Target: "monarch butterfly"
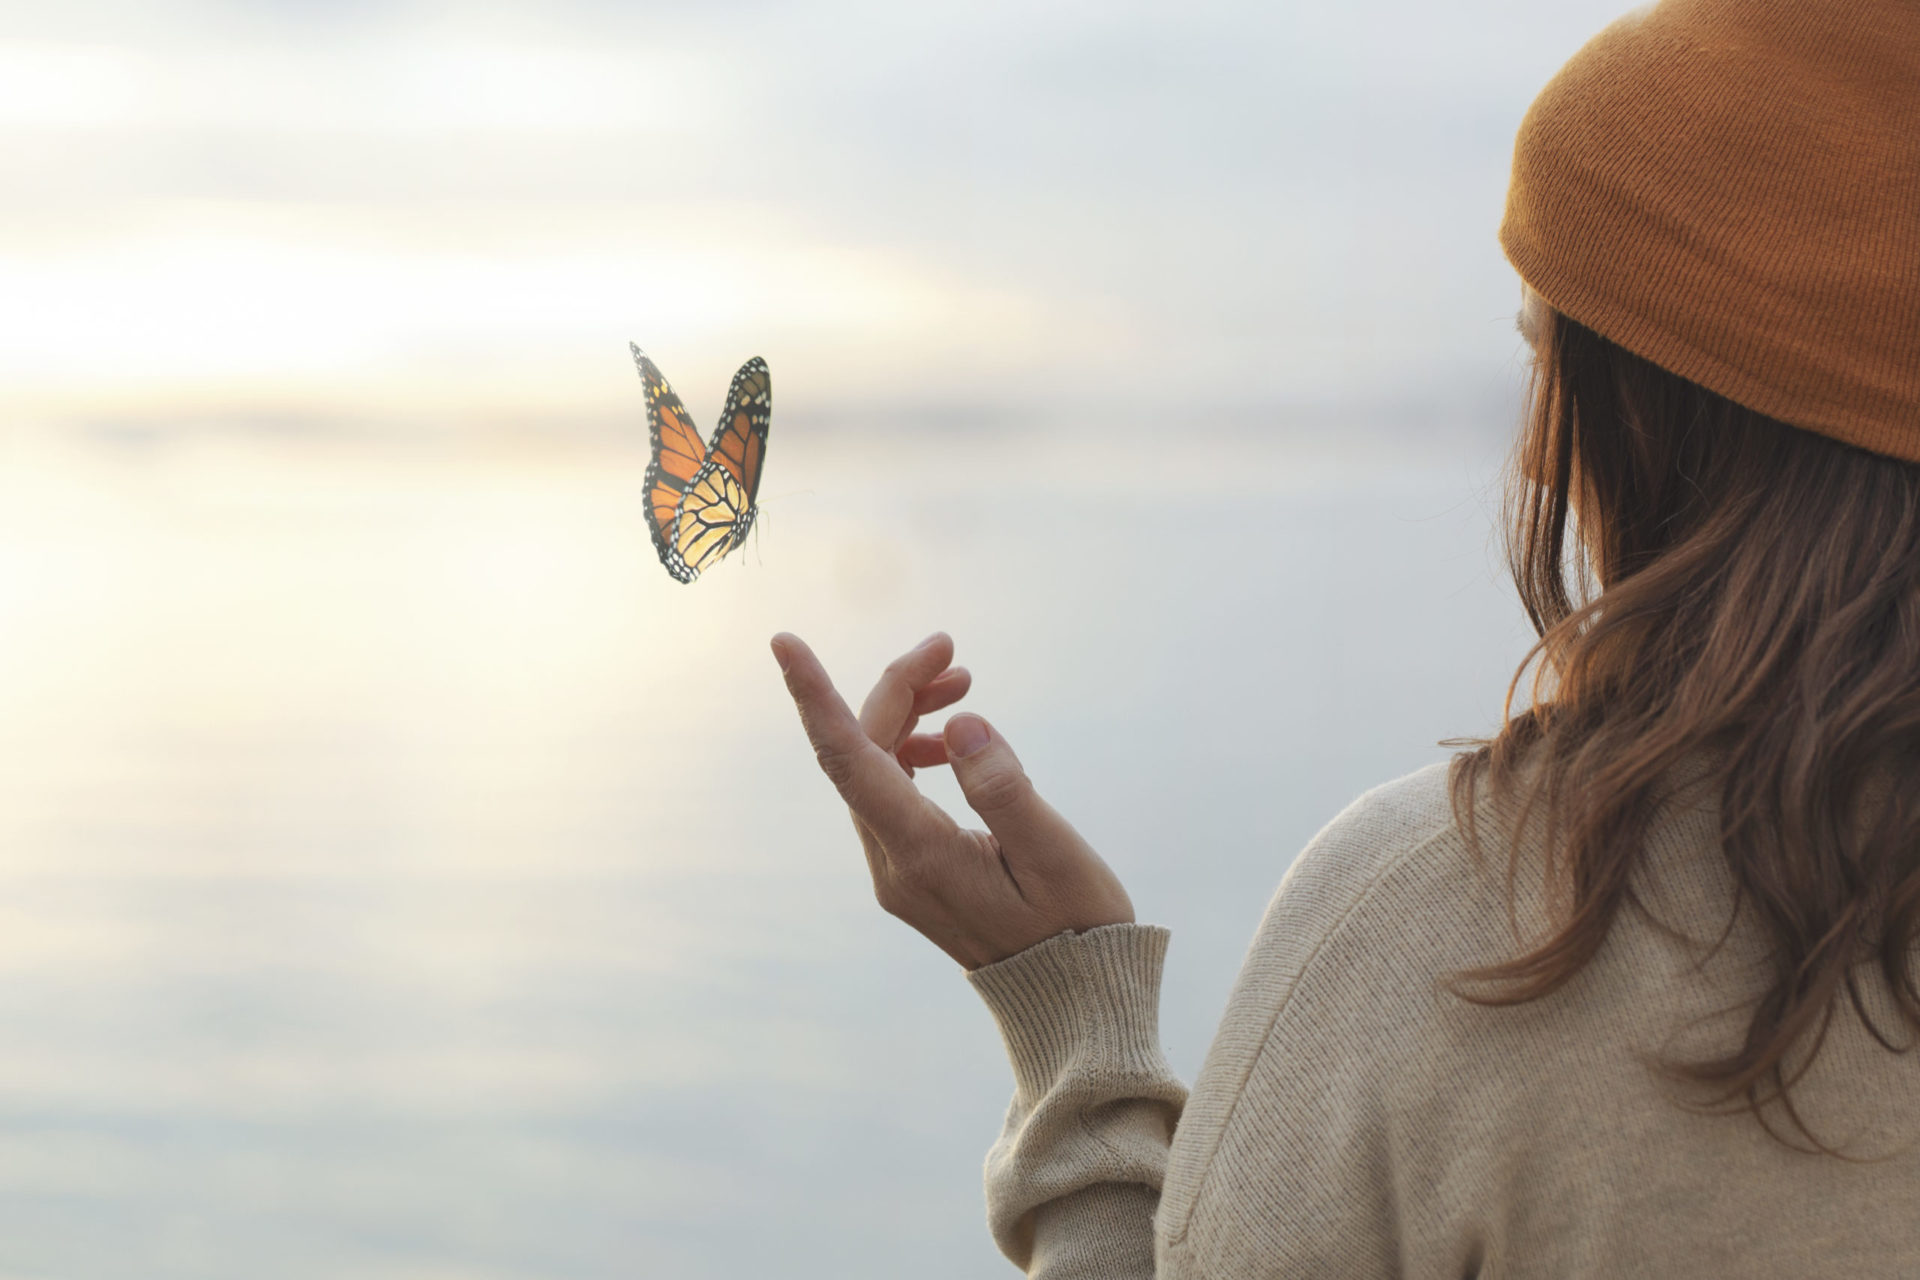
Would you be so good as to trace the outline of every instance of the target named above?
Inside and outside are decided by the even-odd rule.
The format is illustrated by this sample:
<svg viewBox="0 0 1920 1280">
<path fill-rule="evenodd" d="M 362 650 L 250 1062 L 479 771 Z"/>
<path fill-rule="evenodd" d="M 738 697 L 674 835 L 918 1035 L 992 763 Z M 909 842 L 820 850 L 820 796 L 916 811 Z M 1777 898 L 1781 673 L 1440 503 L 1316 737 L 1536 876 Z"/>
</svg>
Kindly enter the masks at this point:
<svg viewBox="0 0 1920 1280">
<path fill-rule="evenodd" d="M 747 361 L 733 376 L 719 425 L 709 443 L 703 445 L 681 401 L 652 361 L 636 344 L 629 345 L 645 389 L 652 456 L 644 480 L 647 521 L 659 559 L 676 581 L 688 583 L 743 542 L 757 513 L 755 503 L 770 422 L 770 378 L 766 362 L 757 356 Z"/>
</svg>

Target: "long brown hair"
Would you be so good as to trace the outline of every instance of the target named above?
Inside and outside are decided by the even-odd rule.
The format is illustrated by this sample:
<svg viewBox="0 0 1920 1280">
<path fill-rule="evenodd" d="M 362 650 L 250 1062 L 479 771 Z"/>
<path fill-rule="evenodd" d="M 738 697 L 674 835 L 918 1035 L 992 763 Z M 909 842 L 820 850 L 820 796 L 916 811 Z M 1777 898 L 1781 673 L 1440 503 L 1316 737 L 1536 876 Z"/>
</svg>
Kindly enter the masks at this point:
<svg viewBox="0 0 1920 1280">
<path fill-rule="evenodd" d="M 1662 1065 L 1775 1131 L 1764 1109 L 1776 1102 L 1802 1137 L 1828 1151 L 1796 1112 L 1789 1092 L 1818 1052 L 1843 998 L 1886 1048 L 1904 1052 L 1920 1029 L 1914 941 L 1920 934 L 1920 467 L 1857 450 L 1758 414 L 1640 358 L 1549 307 L 1543 307 L 1523 429 L 1508 476 L 1507 545 L 1510 569 L 1539 638 L 1513 678 L 1502 730 L 1455 757 L 1449 777 L 1454 811 L 1477 851 L 1473 801 L 1482 782 L 1546 824 L 1560 903 L 1546 937 L 1510 960 L 1452 976 L 1451 990 L 1481 1004 L 1521 1004 L 1560 989 L 1597 954 L 1622 907 L 1638 906 L 1632 878 L 1678 767 L 1719 806 L 1721 846 L 1739 910 L 1751 911 L 1769 945 L 1770 986 L 1752 1007 L 1743 1044 L 1722 1056 Z M 1899 1026 L 1876 1025 L 1863 999 L 1863 982 L 1889 986 Z M 1514 713 L 1514 695 L 1532 667 L 1530 706 Z M 1521 856 L 1516 827 L 1508 885 Z"/>
</svg>

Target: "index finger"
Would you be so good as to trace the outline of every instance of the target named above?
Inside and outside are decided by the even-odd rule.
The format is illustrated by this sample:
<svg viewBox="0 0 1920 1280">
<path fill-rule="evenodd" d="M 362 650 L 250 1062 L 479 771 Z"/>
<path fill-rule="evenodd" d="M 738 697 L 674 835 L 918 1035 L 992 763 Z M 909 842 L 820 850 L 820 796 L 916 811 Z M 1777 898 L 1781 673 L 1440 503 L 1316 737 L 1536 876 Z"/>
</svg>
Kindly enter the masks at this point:
<svg viewBox="0 0 1920 1280">
<path fill-rule="evenodd" d="M 809 647 L 796 636 L 782 632 L 773 637 L 772 646 L 820 766 L 850 808 L 888 850 L 898 850 L 926 835 L 930 806 L 889 751 L 876 744 L 864 730 Z"/>
</svg>

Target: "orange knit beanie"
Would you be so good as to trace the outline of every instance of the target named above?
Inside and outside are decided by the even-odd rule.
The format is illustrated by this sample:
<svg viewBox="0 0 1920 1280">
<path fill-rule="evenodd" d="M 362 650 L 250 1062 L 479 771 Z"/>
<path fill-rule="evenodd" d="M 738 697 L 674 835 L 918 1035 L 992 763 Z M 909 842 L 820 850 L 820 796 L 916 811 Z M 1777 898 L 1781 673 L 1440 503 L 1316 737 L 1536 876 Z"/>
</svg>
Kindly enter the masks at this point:
<svg viewBox="0 0 1920 1280">
<path fill-rule="evenodd" d="M 1920 0 L 1664 0 L 1622 16 L 1589 42 L 1548 82 L 1520 124 L 1500 241 L 1522 278 L 1553 307 L 1632 352 L 1762 414 L 1880 453 L 1920 463 Z"/>
</svg>

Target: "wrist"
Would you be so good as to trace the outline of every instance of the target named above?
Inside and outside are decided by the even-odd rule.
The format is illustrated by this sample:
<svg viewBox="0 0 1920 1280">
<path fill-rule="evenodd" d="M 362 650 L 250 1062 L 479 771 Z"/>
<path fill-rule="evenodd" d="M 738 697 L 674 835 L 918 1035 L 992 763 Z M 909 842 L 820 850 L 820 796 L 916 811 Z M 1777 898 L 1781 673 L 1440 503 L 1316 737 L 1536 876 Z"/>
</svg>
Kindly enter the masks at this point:
<svg viewBox="0 0 1920 1280">
<path fill-rule="evenodd" d="M 968 979 L 994 1015 L 1014 1069 L 1017 1094 L 1031 1100 L 1044 1094 L 1052 1081 L 1067 1069 L 1123 1076 L 1166 1071 L 1158 1033 L 1158 1003 L 1162 971 L 1170 934 L 1164 927 L 1118 922 L 1077 932 L 1061 932 L 1010 957 L 970 972 Z"/>
</svg>

